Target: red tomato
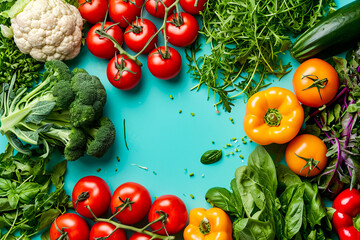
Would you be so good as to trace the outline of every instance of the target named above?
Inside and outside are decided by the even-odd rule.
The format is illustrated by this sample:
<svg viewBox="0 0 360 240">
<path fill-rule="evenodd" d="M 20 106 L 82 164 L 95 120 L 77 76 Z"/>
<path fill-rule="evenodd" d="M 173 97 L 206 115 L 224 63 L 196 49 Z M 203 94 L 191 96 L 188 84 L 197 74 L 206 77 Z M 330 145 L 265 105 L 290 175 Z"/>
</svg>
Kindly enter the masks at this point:
<svg viewBox="0 0 360 240">
<path fill-rule="evenodd" d="M 147 189 L 141 185 L 137 183 L 132 182 L 128 182 L 121 185 L 117 188 L 113 194 L 110 205 L 112 213 L 115 214 L 117 211 L 119 206 L 123 204 L 123 201 L 127 201 L 125 200 L 128 199 L 132 202 L 131 207 L 126 207 L 123 211 L 116 215 L 116 217 L 120 222 L 124 224 L 131 225 L 137 223 L 145 218 L 151 206 L 151 198 L 149 193 Z"/>
<path fill-rule="evenodd" d="M 145 46 L 148 40 L 157 32 L 157 28 L 156 27 L 150 20 L 146 19 L 138 19 L 132 23 L 132 26 L 128 26 L 125 31 L 124 38 L 125 43 L 132 51 L 136 52 L 140 52 Z M 142 53 L 144 53 L 144 54 L 148 53 L 155 48 L 155 45 L 158 39 L 158 38 L 157 34 L 156 36 Z"/>
<path fill-rule="evenodd" d="M 131 240 L 150 240 L 151 238 L 152 237 L 146 234 L 134 232 L 136 233 L 132 234 L 130 238 L 128 239 Z"/>
<path fill-rule="evenodd" d="M 170 47 L 168 47 L 168 49 L 170 56 L 169 58 L 164 58 L 165 52 L 165 47 L 162 46 L 158 48 L 153 50 L 149 55 L 147 60 L 147 64 L 150 71 L 156 78 L 167 80 L 173 78 L 178 75 L 181 69 L 182 62 L 181 57 L 177 50 L 174 49 Z"/>
<path fill-rule="evenodd" d="M 116 227 L 113 225 L 109 223 L 105 222 L 96 222 L 91 229 L 90 233 L 90 237 L 89 240 L 96 240 L 100 238 L 106 238 L 106 240 L 126 240 L 126 234 L 124 230 L 122 229 L 117 229 L 114 233 L 114 231 Z M 110 237 L 108 236 L 111 235 Z"/>
<path fill-rule="evenodd" d="M 135 17 L 140 16 L 141 10 L 141 8 L 144 2 L 144 0 L 110 0 L 109 3 L 109 14 L 111 18 L 114 22 L 120 22 L 119 26 L 122 28 L 125 28 L 129 25 L 127 24 L 132 22 L 137 19 Z"/>
<path fill-rule="evenodd" d="M 68 238 L 65 239 L 72 240 L 88 240 L 89 238 L 89 228 L 85 220 L 79 216 L 73 213 L 67 213 L 58 217 L 52 224 L 50 230 L 50 239 L 52 240 L 56 240 L 65 235 L 66 234 Z"/>
<path fill-rule="evenodd" d="M 182 47 L 188 46 L 193 43 L 196 39 L 198 34 L 199 28 L 197 20 L 190 14 L 182 12 L 179 16 L 177 13 L 171 15 L 167 18 L 166 29 L 167 36 L 168 42 L 175 46 Z"/>
<path fill-rule="evenodd" d="M 180 5 L 183 10 L 191 14 L 195 15 L 199 14 L 199 12 L 203 11 L 205 8 L 205 3 L 208 1 L 206 0 L 198 0 L 198 3 L 197 7 L 195 7 L 195 3 L 197 0 L 180 0 Z"/>
<path fill-rule="evenodd" d="M 140 82 L 141 76 L 141 67 L 134 62 L 133 60 L 129 59 L 125 56 L 124 58 L 120 56 L 118 56 L 111 59 L 107 67 L 107 77 L 109 81 L 113 86 L 122 90 L 128 90 L 133 88 Z M 123 60 L 124 62 L 123 66 L 124 65 L 127 69 L 123 70 L 120 76 L 119 77 L 120 70 L 116 68 L 115 60 L 117 57 L 117 64 L 121 66 Z"/>
<path fill-rule="evenodd" d="M 78 2 L 80 6 L 79 7 L 78 9 L 82 17 L 87 21 L 92 24 L 103 21 L 105 17 L 108 5 L 108 4 L 107 0 L 79 0 Z"/>
<path fill-rule="evenodd" d="M 169 215 L 166 220 L 165 227 L 168 234 L 174 234 L 178 232 L 186 226 L 187 220 L 187 210 L 185 205 L 183 201 L 179 197 L 172 195 L 164 195 L 157 198 L 154 202 L 150 209 L 148 217 L 148 221 L 151 222 L 159 218 L 160 216 L 157 212 L 162 211 Z M 162 226 L 162 221 L 154 223 L 150 226 L 152 230 L 159 230 Z M 160 229 L 162 230 L 155 232 L 162 235 L 166 235 L 165 229 Z"/>
<path fill-rule="evenodd" d="M 94 176 L 86 176 L 79 180 L 74 187 L 72 194 L 72 202 L 76 212 L 85 217 L 89 218 L 93 218 L 92 214 L 86 207 L 86 205 L 90 207 L 92 211 L 97 217 L 103 215 L 107 211 L 111 198 L 111 192 L 109 187 L 106 182 L 102 179 L 98 177 Z"/>
<path fill-rule="evenodd" d="M 89 31 L 86 38 L 87 46 L 89 50 L 94 56 L 105 59 L 109 59 L 112 58 L 117 50 L 114 46 L 113 42 L 110 40 L 104 37 L 100 38 L 98 34 L 94 32 L 98 29 L 101 29 L 101 23 L 98 23 L 92 27 Z M 121 28 L 116 25 L 110 28 L 105 32 L 110 35 L 121 45 L 122 45 L 123 41 L 123 34 Z M 111 22 L 106 22 L 104 26 L 105 30 L 109 25 L 115 24 Z"/>
<path fill-rule="evenodd" d="M 159 1 L 161 0 L 147 0 L 145 3 L 145 7 L 149 14 L 155 17 L 160 18 L 164 18 L 165 14 L 165 10 L 164 5 Z M 163 2 L 167 8 L 168 7 L 171 6 L 175 1 L 176 0 L 163 0 Z M 171 12 L 175 9 L 175 5 L 170 11 Z"/>
</svg>

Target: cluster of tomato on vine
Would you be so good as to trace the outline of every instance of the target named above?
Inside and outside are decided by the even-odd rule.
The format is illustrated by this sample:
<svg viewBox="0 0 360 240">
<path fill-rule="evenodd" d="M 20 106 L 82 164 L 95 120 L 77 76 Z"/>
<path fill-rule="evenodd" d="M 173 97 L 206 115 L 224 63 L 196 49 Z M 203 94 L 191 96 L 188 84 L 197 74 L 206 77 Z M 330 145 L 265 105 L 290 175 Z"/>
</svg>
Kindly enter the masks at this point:
<svg viewBox="0 0 360 240">
<path fill-rule="evenodd" d="M 142 64 L 137 58 L 142 54 L 148 54 L 147 61 L 147 65 L 152 75 L 159 79 L 168 80 L 177 76 L 181 70 L 182 62 L 181 56 L 176 49 L 168 46 L 168 43 L 177 47 L 185 47 L 192 44 L 197 38 L 199 27 L 197 20 L 193 15 L 197 14 L 205 8 L 206 0 L 90 0 L 79 0 L 79 10 L 83 18 L 91 24 L 94 24 L 88 32 L 86 38 L 86 44 L 90 52 L 95 56 L 104 59 L 111 59 L 108 64 L 107 69 L 107 77 L 110 83 L 117 88 L 124 90 L 128 90 L 134 88 L 140 81 L 142 73 Z M 143 17 L 144 8 L 152 17 L 163 18 L 163 23 L 158 29 L 152 21 Z M 158 36 L 161 31 L 165 41 L 164 46 L 157 46 Z M 123 43 L 136 54 L 133 55 L 125 51 L 122 47 Z M 187 12 L 181 12 L 179 6 Z M 107 21 L 109 15 L 112 21 Z"/>
</svg>

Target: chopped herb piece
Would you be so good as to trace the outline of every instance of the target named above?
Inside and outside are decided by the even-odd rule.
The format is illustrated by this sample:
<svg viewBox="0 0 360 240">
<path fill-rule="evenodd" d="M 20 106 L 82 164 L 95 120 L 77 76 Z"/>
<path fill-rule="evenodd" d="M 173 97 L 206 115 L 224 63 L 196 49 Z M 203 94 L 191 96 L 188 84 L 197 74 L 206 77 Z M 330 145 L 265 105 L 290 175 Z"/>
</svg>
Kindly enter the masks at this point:
<svg viewBox="0 0 360 240">
<path fill-rule="evenodd" d="M 154 175 L 158 175 L 157 174 L 154 170 L 153 173 Z"/>
<path fill-rule="evenodd" d="M 247 142 L 245 141 L 243 141 L 243 144 L 247 144 Z"/>
<path fill-rule="evenodd" d="M 117 172 L 118 170 L 116 167 L 115 171 Z"/>
<path fill-rule="evenodd" d="M 239 152 L 240 151 L 236 148 L 235 147 L 235 152 Z"/>
<path fill-rule="evenodd" d="M 191 114 L 194 118 L 195 114 L 195 113 L 191 112 Z"/>
<path fill-rule="evenodd" d="M 120 162 L 120 160 L 119 156 L 116 156 L 117 161 Z"/>
<path fill-rule="evenodd" d="M 236 141 L 238 139 L 234 137 L 233 139 L 232 137 L 232 141 Z"/>
<path fill-rule="evenodd" d="M 101 168 L 99 168 L 95 171 L 100 172 L 101 170 Z"/>
<path fill-rule="evenodd" d="M 233 145 L 229 144 L 226 144 L 227 147 L 231 147 Z"/>
<path fill-rule="evenodd" d="M 213 142 L 212 140 L 212 144 L 215 144 L 214 140 Z"/>
<path fill-rule="evenodd" d="M 148 170 L 148 168 L 137 164 L 132 164 L 130 165 L 136 166 L 142 169 L 147 170 Z"/>
<path fill-rule="evenodd" d="M 241 155 L 238 156 L 242 159 L 243 159 L 245 158 Z"/>
<path fill-rule="evenodd" d="M 174 100 L 172 99 L 174 99 L 172 95 L 169 95 L 170 99 Z"/>
<path fill-rule="evenodd" d="M 194 176 L 194 173 L 190 173 L 189 176 L 192 177 Z"/>
<path fill-rule="evenodd" d="M 179 113 L 182 113 L 182 110 L 180 108 Z"/>
<path fill-rule="evenodd" d="M 129 149 L 127 144 L 126 135 L 126 131 L 125 118 L 123 121 L 124 135 L 124 139 L 125 145 L 127 149 L 128 151 Z"/>
<path fill-rule="evenodd" d="M 193 200 L 195 198 L 193 194 L 190 194 L 190 196 Z"/>
</svg>

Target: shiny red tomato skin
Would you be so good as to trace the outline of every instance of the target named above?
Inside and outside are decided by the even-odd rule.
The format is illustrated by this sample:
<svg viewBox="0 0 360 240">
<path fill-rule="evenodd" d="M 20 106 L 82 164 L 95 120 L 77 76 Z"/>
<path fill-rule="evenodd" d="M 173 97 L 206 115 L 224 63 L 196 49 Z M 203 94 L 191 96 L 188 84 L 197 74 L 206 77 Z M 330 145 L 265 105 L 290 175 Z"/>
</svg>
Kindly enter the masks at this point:
<svg viewBox="0 0 360 240">
<path fill-rule="evenodd" d="M 52 224 L 50 230 L 50 240 L 54 240 L 58 239 L 61 235 L 61 234 L 57 229 L 55 225 L 55 221 L 57 226 L 60 230 L 63 230 L 68 233 L 68 240 L 88 240 L 89 238 L 89 228 L 85 220 L 76 214 L 72 213 L 67 213 L 58 217 Z"/>
<path fill-rule="evenodd" d="M 79 7 L 78 9 L 82 17 L 88 22 L 92 24 L 95 24 L 104 20 L 106 13 L 108 5 L 108 1 L 106 0 L 92 0 L 90 3 L 85 0 L 79 0 L 78 2 L 80 6 Z"/>
<path fill-rule="evenodd" d="M 115 57 L 110 60 L 107 67 L 107 77 L 110 83 L 115 87 L 122 90 L 129 90 L 135 87 L 140 81 L 142 72 L 141 71 L 141 67 L 134 62 L 133 60 L 129 59 L 126 56 L 124 57 L 125 61 L 125 66 L 131 70 L 132 72 L 127 71 L 123 71 L 119 80 L 117 80 L 119 75 L 119 72 L 115 65 Z M 117 55 L 117 60 L 118 64 L 121 64 L 121 59 L 123 58 L 119 55 L 118 57 Z"/>
<path fill-rule="evenodd" d="M 156 27 L 150 20 L 146 19 L 137 19 L 139 20 L 135 20 L 132 24 L 136 26 L 142 27 L 141 31 L 138 33 L 131 31 L 132 27 L 128 26 L 125 31 L 124 38 L 125 43 L 132 51 L 136 52 L 140 52 L 145 46 L 147 42 L 151 37 L 153 35 L 157 32 L 157 28 Z M 154 38 L 142 53 L 146 54 L 153 50 L 158 39 L 158 38 L 157 34 Z"/>
<path fill-rule="evenodd" d="M 131 240 L 150 240 L 151 238 L 152 237 L 146 234 L 134 232 L 136 233 L 132 234 L 130 238 L 128 239 Z"/>
<path fill-rule="evenodd" d="M 170 52 L 170 58 L 166 59 L 163 58 L 158 51 L 159 49 L 163 54 L 165 50 L 165 46 L 161 46 L 149 53 L 149 55 L 147 61 L 147 65 L 151 73 L 156 77 L 160 79 L 167 80 L 171 79 L 178 75 L 181 69 L 182 62 L 181 57 L 177 50 L 174 49 L 170 47 L 167 48 Z"/>
<path fill-rule="evenodd" d="M 129 198 L 131 202 L 135 202 L 131 204 L 131 211 L 129 208 L 125 208 L 122 212 L 116 215 L 116 217 L 122 224 L 132 225 L 140 221 L 145 218 L 151 206 L 151 201 L 152 203 L 151 197 L 147 189 L 143 186 L 137 183 L 133 182 L 128 182 L 119 186 L 114 192 L 111 200 L 110 207 L 113 214 L 115 214 L 116 208 L 122 204 L 122 202 L 119 198 L 123 200 Z"/>
<path fill-rule="evenodd" d="M 85 206 L 89 206 L 94 214 L 98 217 L 106 213 L 107 210 L 110 203 L 111 197 L 111 192 L 109 187 L 107 183 L 102 179 L 96 176 L 87 176 L 80 179 L 76 184 L 73 189 L 72 196 L 72 202 L 75 209 L 77 213 L 84 217 L 89 218 L 93 218 L 92 214 Z M 86 200 L 75 203 L 79 196 L 82 192 L 88 192 L 90 196 Z"/>
<path fill-rule="evenodd" d="M 159 218 L 157 211 L 162 211 L 168 214 L 167 220 L 165 226 L 166 230 L 169 235 L 174 234 L 178 232 L 184 228 L 187 222 L 187 216 L 188 216 L 186 207 L 183 201 L 178 197 L 174 195 L 164 195 L 157 198 L 156 199 L 150 209 L 148 216 L 148 221 L 151 222 Z M 150 226 L 152 230 L 156 230 L 162 227 L 162 222 L 156 222 Z M 165 229 L 161 230 L 156 232 L 162 235 L 166 235 Z"/>
<path fill-rule="evenodd" d="M 133 0 L 129 1 L 119 0 L 109 0 L 109 14 L 112 20 L 117 23 L 120 22 L 119 26 L 122 28 L 125 28 L 129 25 L 127 24 L 132 22 L 137 18 L 135 17 L 140 16 L 141 10 L 141 6 L 143 5 L 144 1 L 145 0 Z"/>
<path fill-rule="evenodd" d="M 180 13 L 183 19 L 183 24 L 178 27 L 175 24 L 171 23 L 172 19 L 177 18 L 178 14 L 177 13 L 170 15 L 167 19 L 166 27 L 167 35 L 168 42 L 175 46 L 180 47 L 185 47 L 193 43 L 196 39 L 198 35 L 199 28 L 197 20 L 190 14 L 182 12 L 183 13 Z"/>
<path fill-rule="evenodd" d="M 188 13 L 195 15 L 197 15 L 205 9 L 205 3 L 208 1 L 206 0 L 198 0 L 198 4 L 196 8 L 195 5 L 196 0 L 180 0 L 180 5 L 182 9 Z"/>
<path fill-rule="evenodd" d="M 109 59 L 112 58 L 117 50 L 114 46 L 114 44 L 108 39 L 104 37 L 105 38 L 100 38 L 98 34 L 94 32 L 98 29 L 101 29 L 101 23 L 98 23 L 92 27 L 89 31 L 86 38 L 87 46 L 90 52 L 95 56 L 99 58 L 105 59 Z M 119 27 L 115 25 L 106 31 L 106 33 L 107 33 L 113 37 L 121 46 L 123 42 L 123 33 L 120 27 Z M 105 28 L 113 24 L 115 24 L 111 22 L 106 22 L 104 26 L 104 28 Z"/>
<path fill-rule="evenodd" d="M 105 222 L 98 222 L 94 224 L 90 231 L 90 236 L 89 240 L 95 240 L 102 237 L 104 238 L 107 237 L 106 239 L 109 240 L 126 240 L 126 234 L 124 230 L 122 229 L 118 229 L 113 233 L 116 227 L 113 225 L 109 223 Z M 111 234 L 111 235 L 109 238 L 108 236 Z"/>
<path fill-rule="evenodd" d="M 160 18 L 164 18 L 165 14 L 165 9 L 163 5 L 160 1 L 152 0 L 147 0 L 145 3 L 145 8 L 149 14 L 155 17 Z M 176 0 L 163 0 L 163 3 L 168 7 L 172 5 L 175 1 Z M 172 12 L 175 8 L 174 6 L 169 12 Z"/>
</svg>

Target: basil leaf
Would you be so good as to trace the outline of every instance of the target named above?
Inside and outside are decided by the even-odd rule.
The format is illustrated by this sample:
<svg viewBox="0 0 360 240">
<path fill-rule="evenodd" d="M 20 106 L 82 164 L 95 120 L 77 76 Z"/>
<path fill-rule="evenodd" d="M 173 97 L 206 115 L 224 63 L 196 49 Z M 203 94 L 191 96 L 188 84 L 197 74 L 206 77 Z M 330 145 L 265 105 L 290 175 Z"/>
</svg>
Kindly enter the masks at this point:
<svg viewBox="0 0 360 240">
<path fill-rule="evenodd" d="M 9 202 L 8 198 L 0 198 L 0 212 L 7 212 L 5 211 L 13 210 L 13 208 L 11 208 Z"/>
<path fill-rule="evenodd" d="M 32 182 L 28 182 L 21 184 L 16 190 L 16 191 L 19 196 L 21 202 L 24 203 L 30 203 L 35 197 L 40 190 L 42 186 L 36 183 Z"/>
<path fill-rule="evenodd" d="M 211 164 L 219 161 L 222 157 L 222 151 L 221 149 L 219 150 L 209 150 L 204 153 L 201 157 L 201 163 L 206 164 Z"/>
<path fill-rule="evenodd" d="M 41 234 L 41 240 L 50 240 L 50 235 L 49 230 L 45 231 Z"/>
<path fill-rule="evenodd" d="M 206 201 L 210 203 L 212 206 L 217 207 L 223 210 L 229 214 L 234 216 L 238 216 L 238 212 L 236 207 L 234 195 L 228 190 L 224 188 L 216 187 L 215 187 L 208 190 L 205 196 Z"/>
<path fill-rule="evenodd" d="M 20 199 L 19 195 L 16 192 L 16 190 L 10 190 L 8 193 L 8 198 L 10 207 L 14 209 L 16 209 L 17 206 Z"/>
<path fill-rule="evenodd" d="M 48 226 L 61 214 L 60 210 L 56 209 L 50 209 L 45 212 L 42 213 L 39 221 L 39 225 L 37 231 L 40 231 L 44 229 Z"/>
<path fill-rule="evenodd" d="M 60 162 L 53 167 L 51 176 L 51 180 L 53 184 L 56 188 L 60 188 L 63 184 L 64 180 L 64 175 L 66 171 L 67 165 L 67 161 L 65 160 L 61 162 Z"/>
<path fill-rule="evenodd" d="M 7 192 L 11 189 L 11 181 L 7 179 L 0 178 L 0 197 L 4 197 L 7 196 Z"/>
</svg>

